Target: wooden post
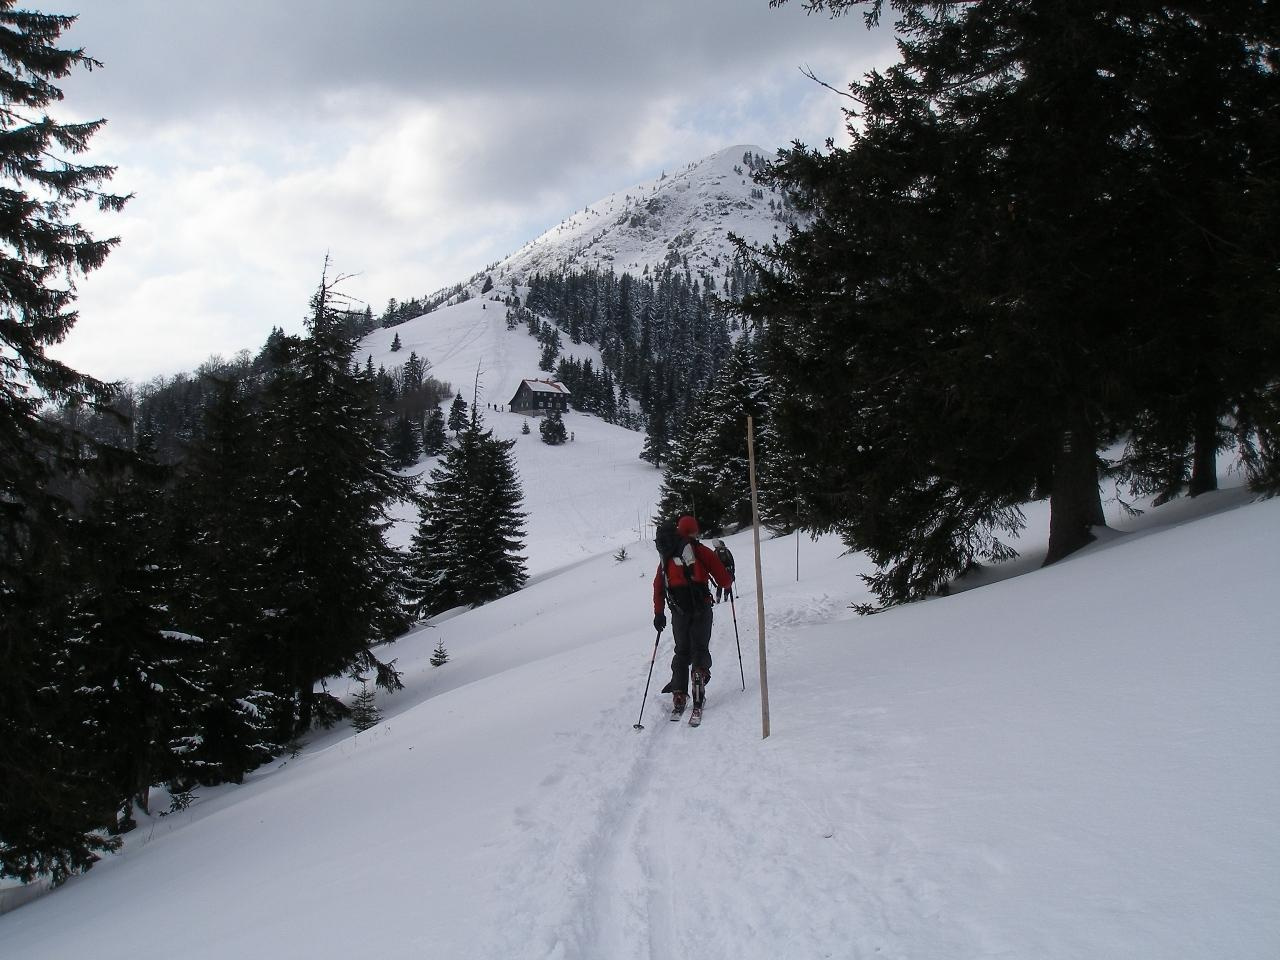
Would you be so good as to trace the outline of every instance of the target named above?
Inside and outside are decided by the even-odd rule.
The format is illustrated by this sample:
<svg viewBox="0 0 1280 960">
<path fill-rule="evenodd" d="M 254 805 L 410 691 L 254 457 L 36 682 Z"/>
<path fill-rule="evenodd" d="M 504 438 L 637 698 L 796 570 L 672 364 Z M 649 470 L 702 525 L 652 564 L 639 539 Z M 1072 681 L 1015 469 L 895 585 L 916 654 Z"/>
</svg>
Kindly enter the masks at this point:
<svg viewBox="0 0 1280 960">
<path fill-rule="evenodd" d="M 760 556 L 760 526 L 758 506 L 754 448 L 754 437 L 753 418 L 749 415 L 747 419 L 747 435 L 750 485 L 753 517 L 753 527 L 759 646 L 759 671 L 761 695 L 762 723 L 762 738 L 767 738 L 770 733 L 770 720 L 768 695 L 765 633 L 765 623 L 761 561 Z"/>
</svg>

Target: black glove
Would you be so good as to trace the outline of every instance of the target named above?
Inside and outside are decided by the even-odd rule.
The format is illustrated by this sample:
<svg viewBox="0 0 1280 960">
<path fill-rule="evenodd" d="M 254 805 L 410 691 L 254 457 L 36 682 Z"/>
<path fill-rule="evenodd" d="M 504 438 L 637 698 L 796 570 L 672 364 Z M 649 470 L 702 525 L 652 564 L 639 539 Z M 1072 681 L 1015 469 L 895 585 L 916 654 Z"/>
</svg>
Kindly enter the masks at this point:
<svg viewBox="0 0 1280 960">
<path fill-rule="evenodd" d="M 654 616 L 653 623 L 655 629 L 660 632 L 665 628 L 667 621 L 665 614 L 660 612 Z"/>
</svg>

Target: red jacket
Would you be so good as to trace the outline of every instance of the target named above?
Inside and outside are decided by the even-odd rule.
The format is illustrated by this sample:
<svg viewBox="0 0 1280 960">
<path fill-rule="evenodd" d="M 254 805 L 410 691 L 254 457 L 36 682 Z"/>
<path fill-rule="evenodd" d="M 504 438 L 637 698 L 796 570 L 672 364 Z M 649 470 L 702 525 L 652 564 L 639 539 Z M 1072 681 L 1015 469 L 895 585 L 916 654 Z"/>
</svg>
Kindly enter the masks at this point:
<svg viewBox="0 0 1280 960">
<path fill-rule="evenodd" d="M 726 569 L 714 551 L 697 541 L 690 541 L 694 555 L 694 562 L 689 568 L 689 577 L 694 585 L 707 584 L 710 576 L 719 585 L 727 589 L 733 583 L 733 577 Z M 655 615 L 664 611 L 666 582 L 664 583 L 662 563 L 660 560 L 653 583 Z M 674 559 L 667 562 L 667 581 L 672 588 L 686 586 L 685 565 L 679 561 Z M 706 597 L 709 604 L 711 600 L 708 590 Z"/>
</svg>

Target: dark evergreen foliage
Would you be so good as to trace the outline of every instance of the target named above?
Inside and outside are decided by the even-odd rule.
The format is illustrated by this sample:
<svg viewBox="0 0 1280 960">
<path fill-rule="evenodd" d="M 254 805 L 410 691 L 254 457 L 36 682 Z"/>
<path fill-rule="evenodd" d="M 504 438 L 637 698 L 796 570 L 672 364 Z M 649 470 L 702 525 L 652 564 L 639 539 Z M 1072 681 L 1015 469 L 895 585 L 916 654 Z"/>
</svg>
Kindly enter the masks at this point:
<svg viewBox="0 0 1280 960">
<path fill-rule="evenodd" d="M 26 879 L 45 873 L 57 883 L 92 864 L 98 852 L 115 846 L 99 829 L 110 822 L 114 797 L 104 779 L 93 775 L 92 737 L 85 732 L 69 647 L 75 630 L 74 541 L 66 492 L 52 478 L 92 468 L 92 442 L 39 415 L 43 404 L 106 405 L 111 388 L 46 355 L 46 348 L 63 340 L 77 320 L 73 279 L 100 266 L 117 240 L 96 238 L 71 218 L 76 205 L 85 201 L 105 210 L 120 210 L 127 198 L 102 192 L 114 169 L 71 162 L 70 157 L 83 153 L 103 122 L 59 123 L 46 112 L 63 97 L 57 83 L 76 69 L 102 66 L 81 50 L 60 48 L 57 42 L 75 17 L 15 10 L 13 0 L 0 0 L 0 164 L 6 175 L 0 206 L 0 442 L 0 663 L 0 873 Z"/>
<path fill-rule="evenodd" d="M 1052 514 L 1048 563 L 1089 542 L 1091 526 L 1102 523 L 1096 452 L 1125 430 L 1148 448 L 1176 453 L 1195 444 L 1197 414 L 1212 407 L 1199 449 L 1211 458 L 1227 398 L 1212 384 L 1239 383 L 1254 392 L 1276 378 L 1256 358 L 1274 354 L 1275 325 L 1207 308 L 1251 276 L 1244 265 L 1276 260 L 1242 253 L 1256 238 L 1247 215 L 1275 167 L 1263 117 L 1275 117 L 1275 23 L 1251 0 L 1219 6 L 1150 4 L 1084 7 L 979 1 L 968 5 L 895 1 L 902 62 L 851 87 L 860 107 L 850 123 L 851 147 L 819 153 L 797 145 L 764 174 L 813 216 L 812 226 L 758 255 L 762 289 L 747 301 L 747 314 L 765 323 L 768 366 L 777 383 L 776 424 L 801 476 L 803 516 L 812 529 L 838 531 L 883 567 L 870 584 L 884 603 L 910 599 L 932 592 L 974 563 L 1010 555 L 1000 536 L 1021 527 L 1020 503 L 1048 495 Z M 1173 119 L 1192 79 L 1174 78 L 1187 58 L 1218 90 L 1246 91 L 1231 106 Z M 1189 237 L 1213 235 L 1237 265 L 1215 277 L 1211 269 L 1187 270 L 1198 255 Z M 881 2 L 815 0 L 806 7 L 839 12 L 861 6 L 878 20 Z M 1194 282 L 1199 302 L 1169 325 L 1170 297 L 1185 296 Z M 1207 182 L 1174 186 L 1175 172 L 1217 170 Z M 1234 364 L 1242 333 L 1258 349 L 1245 366 Z M 1268 294 L 1267 270 L 1259 270 L 1250 293 Z M 1182 202 L 1203 185 L 1215 200 Z M 1165 457 L 1156 481 L 1175 488 Z M 1195 357 L 1210 361 L 1213 376 L 1197 375 Z M 1217 162 L 1239 147 L 1236 163 Z"/>
<path fill-rule="evenodd" d="M 525 305 L 514 310 L 544 347 L 544 360 L 552 364 L 559 350 L 557 331 L 567 332 L 573 343 L 588 342 L 600 348 L 601 368 L 593 369 L 590 361 L 567 357 L 554 366 L 557 377 L 572 391 L 575 408 L 630 427 L 643 425 L 649 435 L 644 458 L 659 466 L 665 454 L 670 418 L 682 418 L 729 355 L 731 319 L 725 304 L 716 297 L 711 277 L 696 280 L 683 271 L 664 270 L 654 279 L 594 270 L 533 276 Z M 741 260 L 726 269 L 725 289 L 732 287 L 734 297 L 752 288 L 753 272 Z M 539 319 L 548 316 L 555 326 Z"/>
<path fill-rule="evenodd" d="M 402 414 L 396 422 L 391 437 L 390 455 L 393 464 L 398 468 L 406 468 L 416 464 L 422 451 L 419 430 L 406 414 Z"/>
<path fill-rule="evenodd" d="M 411 298 L 403 301 L 398 301 L 394 298 L 389 300 L 387 306 L 379 319 L 379 325 L 383 328 L 393 327 L 429 313 L 451 301 L 461 302 L 468 298 L 465 294 L 466 283 L 454 285 L 427 296 Z"/>
<path fill-rule="evenodd" d="M 432 407 L 427 417 L 423 431 L 423 453 L 427 456 L 437 456 L 444 451 L 448 442 L 444 413 L 440 407 L 437 405 Z"/>
<path fill-rule="evenodd" d="M 539 426 L 540 434 L 543 443 L 550 445 L 560 445 L 568 441 L 568 434 L 562 416 L 557 410 L 545 416 Z"/>
<path fill-rule="evenodd" d="M 358 732 L 362 732 L 378 725 L 381 721 L 381 714 L 376 702 L 376 692 L 368 686 L 368 682 L 362 679 L 360 691 L 354 696 L 351 708 L 351 725 Z"/>
<path fill-rule="evenodd" d="M 468 425 L 468 406 L 459 391 L 455 397 L 451 405 L 447 421 L 448 428 L 456 434 Z"/>
<path fill-rule="evenodd" d="M 570 390 L 572 407 L 576 410 L 593 414 L 609 423 L 617 423 L 621 419 L 619 415 L 620 401 L 612 376 L 608 371 L 596 371 L 590 358 L 579 362 L 574 356 L 560 361 L 556 366 L 555 379 Z"/>
<path fill-rule="evenodd" d="M 187 716 L 177 787 L 237 781 L 280 749 L 270 727 L 280 708 L 280 694 L 269 692 L 260 659 L 268 640 L 266 611 L 271 608 L 273 587 L 260 563 L 267 550 L 260 519 L 264 453 L 268 446 L 259 429 L 256 385 L 252 378 L 209 376 L 205 378 L 213 389 L 177 473 L 169 527 L 178 560 L 178 584 L 169 601 L 170 621 L 177 629 L 200 638 L 204 646 L 203 697 Z"/>
<path fill-rule="evenodd" d="M 149 785 L 174 779 L 179 772 L 180 724 L 202 700 L 199 676 L 206 653 L 199 640 L 171 631 L 167 599 L 173 595 L 178 576 L 165 537 L 161 484 L 168 473 L 155 465 L 145 436 L 132 456 L 109 455 L 96 472 L 92 493 L 76 523 L 73 575 L 76 585 L 68 648 L 94 759 L 95 774 L 106 780 L 119 815 L 109 825 L 119 832 L 133 827 L 132 807 L 136 799 L 145 810 Z"/>
<path fill-rule="evenodd" d="M 339 335 L 331 312 L 332 286 L 325 277 L 313 300 L 309 336 L 283 345 L 287 355 L 266 383 L 265 433 L 272 442 L 266 453 L 267 474 L 262 486 L 264 532 L 270 547 L 263 566 L 276 590 L 270 622 L 270 675 L 273 689 L 290 693 L 289 710 L 277 728 L 281 739 L 308 731 L 316 705 L 315 685 L 331 675 L 373 673 L 378 686 L 391 690 L 400 686 L 397 673 L 373 654 L 373 646 L 398 634 L 406 625 L 399 604 L 399 558 L 385 540 L 388 507 L 393 501 L 413 499 L 412 481 L 395 474 L 380 435 L 374 385 L 352 362 L 353 343 Z M 322 708 L 339 715 L 345 710 L 327 693 Z"/>
<path fill-rule="evenodd" d="M 747 443 L 747 416 L 751 416 L 757 432 L 767 420 L 770 402 L 766 383 L 758 368 L 755 346 L 749 338 L 741 339 L 713 382 L 701 395 L 694 409 L 680 425 L 679 435 L 664 463 L 664 478 L 656 514 L 657 518 L 693 514 L 703 530 L 713 532 L 723 528 L 747 526 L 752 522 Z M 774 453 L 758 432 L 754 446 L 758 465 L 773 461 Z"/>
<path fill-rule="evenodd" d="M 409 559 L 410 595 L 420 616 L 425 617 L 462 605 L 476 606 L 517 590 L 527 578 L 523 556 L 523 520 L 521 488 L 510 451 L 515 442 L 498 440 L 484 427 L 475 409 L 458 438 L 431 473 Z"/>
<path fill-rule="evenodd" d="M 449 658 L 448 651 L 444 648 L 443 640 L 439 640 L 437 645 L 429 661 L 433 667 L 441 666 L 448 662 Z"/>
</svg>

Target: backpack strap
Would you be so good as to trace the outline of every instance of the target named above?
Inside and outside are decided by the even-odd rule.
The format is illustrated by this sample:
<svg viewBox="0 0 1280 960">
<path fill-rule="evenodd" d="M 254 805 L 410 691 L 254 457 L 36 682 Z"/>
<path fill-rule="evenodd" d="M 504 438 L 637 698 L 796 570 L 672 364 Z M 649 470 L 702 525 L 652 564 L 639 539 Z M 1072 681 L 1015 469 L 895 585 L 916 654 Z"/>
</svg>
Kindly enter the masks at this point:
<svg viewBox="0 0 1280 960">
<path fill-rule="evenodd" d="M 684 547 L 693 547 L 695 564 L 697 560 L 696 547 L 693 540 L 682 538 L 684 542 L 680 552 L 671 558 L 671 561 L 679 563 L 683 570 L 685 578 L 685 586 L 680 588 L 688 591 L 690 599 L 696 604 L 696 597 L 699 585 L 692 579 L 692 565 L 684 560 Z M 663 558 L 661 562 L 664 592 L 668 606 L 673 610 L 683 609 L 683 607 L 674 602 L 667 570 L 668 559 Z M 709 586 L 709 582 L 702 585 L 705 591 Z"/>
<path fill-rule="evenodd" d="M 675 610 L 676 606 L 672 601 L 672 596 L 668 573 L 668 558 L 660 558 L 660 563 L 666 600 L 669 606 Z M 683 560 L 683 545 L 681 550 L 670 558 L 670 562 L 678 562 L 684 569 L 686 584 L 693 584 L 689 571 L 689 565 Z M 686 539 L 682 538 L 686 545 L 690 542 Z"/>
</svg>

